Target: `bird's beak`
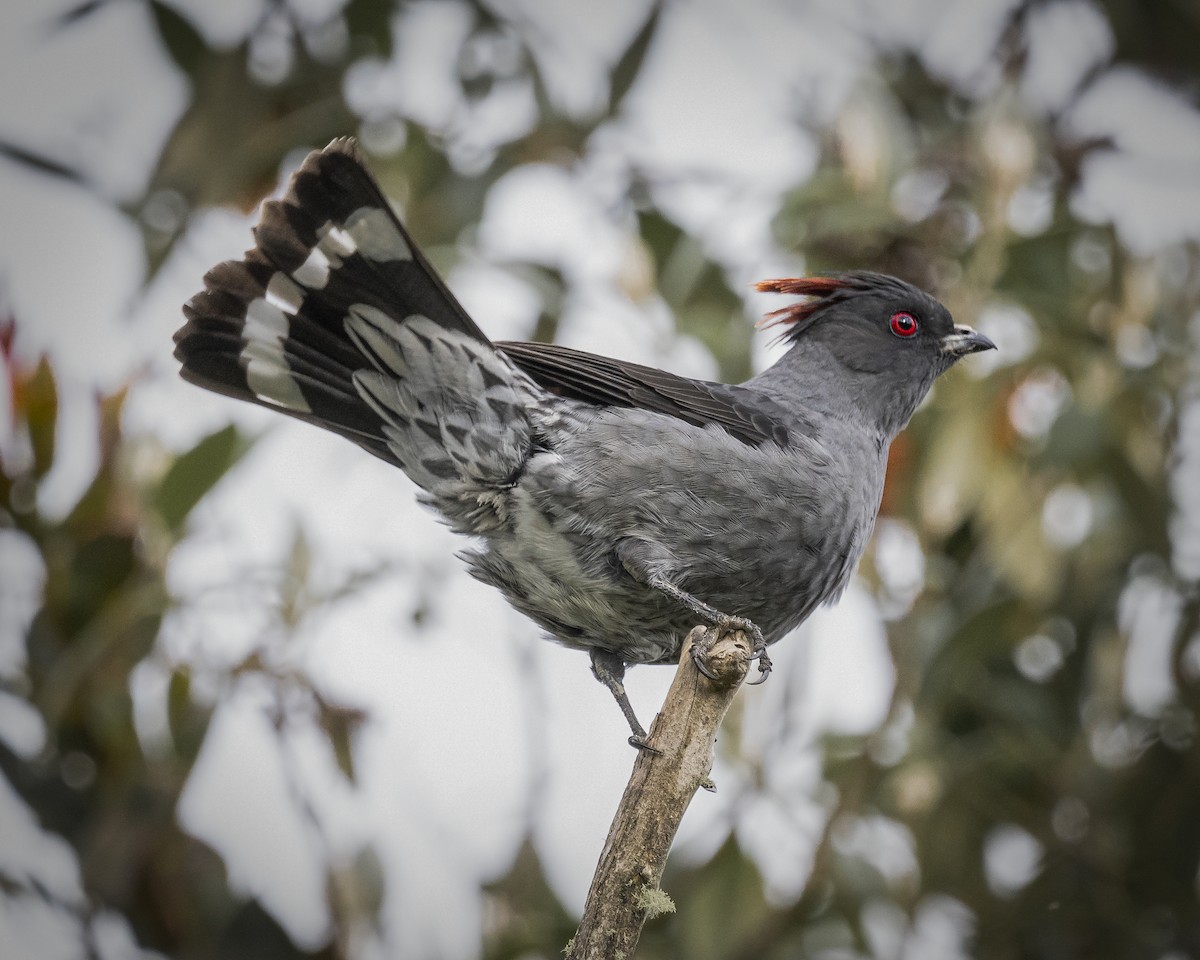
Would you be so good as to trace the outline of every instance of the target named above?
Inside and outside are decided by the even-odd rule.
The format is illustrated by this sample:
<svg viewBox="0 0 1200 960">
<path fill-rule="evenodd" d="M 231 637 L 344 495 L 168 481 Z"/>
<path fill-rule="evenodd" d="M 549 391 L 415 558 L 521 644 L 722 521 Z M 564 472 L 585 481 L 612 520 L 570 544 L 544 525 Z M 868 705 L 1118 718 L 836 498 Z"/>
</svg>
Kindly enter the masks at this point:
<svg viewBox="0 0 1200 960">
<path fill-rule="evenodd" d="M 942 352 L 956 358 L 979 352 L 997 348 L 991 339 L 968 326 L 955 326 L 951 333 L 942 338 Z"/>
</svg>

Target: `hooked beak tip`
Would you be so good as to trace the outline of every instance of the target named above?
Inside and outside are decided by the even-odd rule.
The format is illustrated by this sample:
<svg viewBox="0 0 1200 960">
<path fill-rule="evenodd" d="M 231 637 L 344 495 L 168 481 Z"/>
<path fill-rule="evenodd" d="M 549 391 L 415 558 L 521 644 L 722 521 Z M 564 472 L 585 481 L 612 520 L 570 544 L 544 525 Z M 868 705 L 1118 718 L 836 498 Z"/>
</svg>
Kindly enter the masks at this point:
<svg viewBox="0 0 1200 960">
<path fill-rule="evenodd" d="M 970 327 L 964 326 L 956 326 L 952 333 L 943 338 L 943 351 L 957 358 L 971 354 L 997 348 L 991 339 Z"/>
</svg>

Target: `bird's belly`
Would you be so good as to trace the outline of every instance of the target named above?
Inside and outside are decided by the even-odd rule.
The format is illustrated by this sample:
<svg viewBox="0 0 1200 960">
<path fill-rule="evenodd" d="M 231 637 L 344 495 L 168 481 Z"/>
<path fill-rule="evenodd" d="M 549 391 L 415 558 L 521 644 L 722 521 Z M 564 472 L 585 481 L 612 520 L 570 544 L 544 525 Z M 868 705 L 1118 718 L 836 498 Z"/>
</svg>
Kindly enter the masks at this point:
<svg viewBox="0 0 1200 960">
<path fill-rule="evenodd" d="M 518 508 L 508 533 L 490 537 L 481 549 L 462 552 L 474 577 L 499 589 L 514 608 L 528 616 L 558 642 L 577 649 L 598 648 L 616 652 L 628 663 L 650 663 L 676 659 L 685 627 L 678 605 L 633 579 L 621 566 L 612 550 L 613 543 L 603 538 L 574 535 L 557 530 L 542 514 Z"/>
<path fill-rule="evenodd" d="M 805 523 L 789 523 L 787 518 L 781 518 L 774 540 L 764 543 L 760 553 L 745 556 L 741 567 L 718 576 L 701 574 L 683 577 L 681 586 L 689 592 L 722 611 L 751 619 L 759 626 L 769 644 L 777 641 L 797 627 L 819 606 L 839 597 L 850 580 L 871 531 L 870 524 L 856 524 L 816 544 L 810 540 Z"/>
<path fill-rule="evenodd" d="M 484 550 L 466 555 L 474 576 L 500 589 L 511 605 L 537 623 L 552 637 L 567 646 L 582 649 L 599 648 L 616 652 L 628 663 L 665 663 L 677 660 L 682 639 L 702 618 L 682 605 L 634 579 L 614 556 L 597 563 L 603 544 L 583 549 L 560 539 L 552 550 L 540 536 L 536 541 L 495 540 Z M 719 575 L 696 569 L 679 577 L 682 588 L 721 612 L 750 619 L 761 628 L 768 643 L 774 643 L 800 624 L 818 605 L 840 594 L 861 551 L 847 544 L 838 563 L 830 570 L 822 570 L 817 558 L 801 547 L 768 560 L 761 556 L 747 557 L 742 565 L 723 568 Z"/>
<path fill-rule="evenodd" d="M 792 630 L 820 604 L 841 594 L 873 528 L 880 483 L 868 480 L 868 490 L 842 476 L 815 476 L 817 469 L 843 474 L 844 465 L 791 464 L 785 452 L 755 450 L 719 434 L 715 441 L 733 446 L 707 450 L 702 445 L 715 439 L 707 432 L 669 446 L 693 451 L 686 461 L 661 456 L 666 444 L 632 438 L 627 423 L 619 438 L 593 432 L 587 445 L 531 460 L 519 487 L 511 491 L 508 528 L 488 537 L 483 548 L 466 556 L 476 577 L 499 588 L 512 604 L 569 647 L 610 649 L 629 663 L 669 662 L 677 658 L 682 639 L 700 616 L 636 578 L 618 557 L 618 546 L 627 539 L 649 544 L 664 557 L 661 572 L 679 587 L 720 612 L 753 620 L 771 643 Z M 850 464 L 855 482 L 870 473 Z"/>
<path fill-rule="evenodd" d="M 500 589 L 510 603 L 564 645 L 581 649 L 600 648 L 618 653 L 628 663 L 668 663 L 677 660 L 683 636 L 702 619 L 694 612 L 633 578 L 615 555 L 615 535 L 563 534 L 541 515 L 524 516 L 508 536 L 491 538 L 483 549 L 464 554 L 474 576 Z M 853 571 L 870 529 L 855 528 L 844 538 L 815 545 L 805 539 L 805 518 L 777 517 L 771 541 L 754 549 L 722 550 L 717 558 L 680 539 L 674 544 L 684 560 L 677 577 L 680 587 L 721 612 L 754 620 L 771 644 L 793 630 L 820 604 L 839 595 Z"/>
</svg>

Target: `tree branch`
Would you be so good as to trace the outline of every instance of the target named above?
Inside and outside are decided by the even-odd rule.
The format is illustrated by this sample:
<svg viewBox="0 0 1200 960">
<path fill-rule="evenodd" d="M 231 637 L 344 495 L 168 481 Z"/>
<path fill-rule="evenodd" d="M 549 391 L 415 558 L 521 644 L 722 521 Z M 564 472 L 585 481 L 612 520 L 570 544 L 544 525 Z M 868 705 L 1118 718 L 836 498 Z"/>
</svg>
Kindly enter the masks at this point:
<svg viewBox="0 0 1200 960">
<path fill-rule="evenodd" d="M 660 713 L 650 729 L 649 742 L 659 752 L 641 751 L 612 823 L 588 896 L 578 931 L 565 951 L 567 960 L 593 960 L 632 957 L 645 920 L 675 907 L 659 886 L 667 854 L 687 806 L 699 786 L 713 787 L 709 779 L 716 731 L 750 665 L 751 642 L 741 631 L 723 634 L 715 627 L 697 626 L 685 638 L 678 669 Z M 702 675 L 691 658 L 692 644 L 702 645 L 701 659 L 716 681 Z"/>
</svg>

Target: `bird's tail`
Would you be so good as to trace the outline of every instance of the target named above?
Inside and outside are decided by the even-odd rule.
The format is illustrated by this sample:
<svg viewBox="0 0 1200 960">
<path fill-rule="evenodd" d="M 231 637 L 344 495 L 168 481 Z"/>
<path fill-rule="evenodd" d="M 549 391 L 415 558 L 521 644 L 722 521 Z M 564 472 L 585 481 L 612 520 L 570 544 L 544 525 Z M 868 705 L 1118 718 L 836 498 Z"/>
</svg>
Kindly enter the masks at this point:
<svg viewBox="0 0 1200 960">
<path fill-rule="evenodd" d="M 255 232 L 256 245 L 241 260 L 221 262 L 205 276 L 205 289 L 183 307 L 187 322 L 175 335 L 176 352 L 185 379 L 211 390 L 272 408 L 339 433 L 380 457 L 398 465 L 436 499 L 478 495 L 478 487 L 495 487 L 518 473 L 530 448 L 530 430 L 524 408 L 530 384 L 492 345 L 451 294 L 407 234 L 364 165 L 353 139 L 341 139 L 308 156 L 294 175 L 283 199 L 265 201 Z"/>
</svg>

